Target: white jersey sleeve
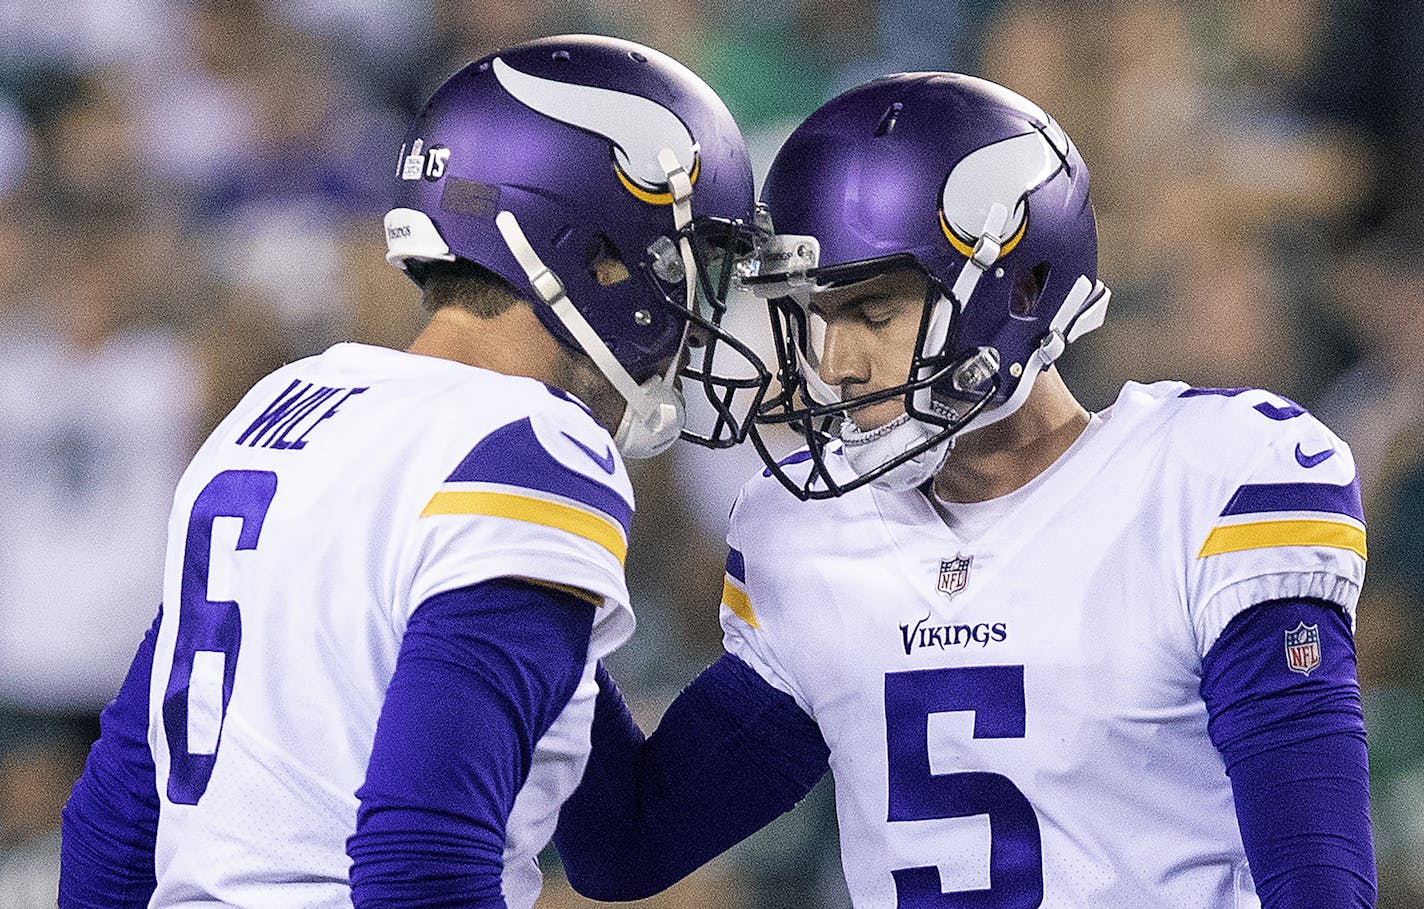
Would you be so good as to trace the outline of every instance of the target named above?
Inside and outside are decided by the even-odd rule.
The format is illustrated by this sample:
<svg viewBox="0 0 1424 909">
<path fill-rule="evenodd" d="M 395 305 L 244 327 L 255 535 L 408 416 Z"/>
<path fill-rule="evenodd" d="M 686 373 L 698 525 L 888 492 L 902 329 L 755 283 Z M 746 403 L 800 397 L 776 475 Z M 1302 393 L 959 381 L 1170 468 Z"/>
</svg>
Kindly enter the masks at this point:
<svg viewBox="0 0 1424 909">
<path fill-rule="evenodd" d="M 630 483 L 607 433 L 575 405 L 551 399 L 551 406 L 486 433 L 432 489 L 416 523 L 405 565 L 412 566 L 411 595 L 403 607 L 410 611 L 433 595 L 496 577 L 515 576 L 587 592 L 599 600 L 624 605 L 628 600 L 623 571 L 633 504 Z"/>
<path fill-rule="evenodd" d="M 809 702 L 793 682 L 792 677 L 777 657 L 775 644 L 769 638 L 770 631 L 764 627 L 751 598 L 746 559 L 742 549 L 747 545 L 741 539 L 743 529 L 738 518 L 743 503 L 740 496 L 732 511 L 728 537 L 729 549 L 719 614 L 720 621 L 724 634 L 723 642 L 725 651 L 744 661 L 772 686 L 791 696 L 804 711 L 810 712 Z M 754 561 L 752 571 L 761 570 Z"/>
<path fill-rule="evenodd" d="M 728 535 L 729 550 L 720 611 L 724 650 L 748 663 L 767 683 L 787 694 L 814 719 L 819 695 L 815 679 L 803 680 L 792 665 L 796 654 L 808 646 L 803 631 L 815 611 L 798 579 L 809 572 L 834 583 L 848 567 L 866 578 L 886 569 L 880 551 L 866 545 L 867 538 L 856 529 L 877 518 L 871 498 L 863 495 L 799 503 L 765 470 L 745 484 L 731 512 Z M 809 468 L 803 449 L 782 462 L 792 473 Z M 831 467 L 852 476 L 839 458 Z M 849 562 L 841 557 L 846 552 L 853 554 Z"/>
<path fill-rule="evenodd" d="M 1258 603 L 1285 598 L 1311 598 L 1336 603 L 1353 619 L 1365 568 L 1366 534 L 1355 462 L 1346 443 L 1297 405 L 1264 391 L 1219 392 L 1195 389 L 1187 395 L 1197 398 L 1182 415 L 1176 447 L 1187 454 L 1201 484 L 1187 534 L 1187 606 L 1202 657 L 1236 615 Z"/>
</svg>

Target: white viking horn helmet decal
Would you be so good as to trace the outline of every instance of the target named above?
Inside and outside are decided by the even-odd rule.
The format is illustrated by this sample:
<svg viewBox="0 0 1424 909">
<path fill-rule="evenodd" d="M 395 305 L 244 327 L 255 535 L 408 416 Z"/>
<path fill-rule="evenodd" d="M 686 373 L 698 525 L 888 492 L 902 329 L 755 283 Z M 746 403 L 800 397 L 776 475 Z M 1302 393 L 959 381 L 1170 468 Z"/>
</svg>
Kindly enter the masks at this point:
<svg viewBox="0 0 1424 909">
<path fill-rule="evenodd" d="M 966 257 L 972 256 L 988 213 L 995 203 L 1002 204 L 1010 214 L 1002 233 L 1000 256 L 1009 253 L 1023 236 L 1027 226 L 1027 195 L 1065 167 L 1068 144 L 1066 135 L 1056 122 L 1044 116 L 1047 126 L 982 147 L 962 158 L 949 173 L 941 191 L 940 208 L 941 228 L 951 244 Z"/>
<path fill-rule="evenodd" d="M 658 152 L 669 147 L 694 183 L 698 174 L 698 147 L 686 126 L 673 112 L 648 98 L 626 92 L 547 79 L 520 72 L 498 58 L 494 58 L 493 70 L 501 86 L 520 103 L 541 114 L 606 138 L 612 143 L 616 171 L 625 188 L 639 199 L 656 204 L 672 204 L 672 194 L 667 188 L 668 176 L 658 162 Z"/>
</svg>

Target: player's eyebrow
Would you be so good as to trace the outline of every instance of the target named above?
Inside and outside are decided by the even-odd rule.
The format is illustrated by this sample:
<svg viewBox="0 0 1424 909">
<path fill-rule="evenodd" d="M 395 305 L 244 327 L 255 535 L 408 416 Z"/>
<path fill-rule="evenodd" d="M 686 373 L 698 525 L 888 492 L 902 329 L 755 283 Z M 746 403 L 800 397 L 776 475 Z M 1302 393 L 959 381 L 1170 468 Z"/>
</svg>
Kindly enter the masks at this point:
<svg viewBox="0 0 1424 909">
<path fill-rule="evenodd" d="M 830 318 L 840 313 L 851 309 L 864 308 L 871 305 L 891 302 L 892 295 L 882 291 L 870 291 L 853 296 L 840 303 L 831 302 L 829 306 L 825 305 L 813 298 L 807 307 L 813 312 L 823 318 Z"/>
</svg>

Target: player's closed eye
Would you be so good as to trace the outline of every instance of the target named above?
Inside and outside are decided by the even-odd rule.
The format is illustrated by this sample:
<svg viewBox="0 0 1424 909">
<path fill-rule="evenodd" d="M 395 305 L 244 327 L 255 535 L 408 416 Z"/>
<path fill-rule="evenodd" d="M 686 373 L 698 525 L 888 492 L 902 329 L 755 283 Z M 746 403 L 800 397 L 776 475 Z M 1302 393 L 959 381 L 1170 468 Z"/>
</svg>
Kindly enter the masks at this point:
<svg viewBox="0 0 1424 909">
<path fill-rule="evenodd" d="M 857 322 L 877 326 L 890 322 L 901 308 L 892 301 L 881 298 L 875 298 L 862 301 L 855 301 L 841 305 L 823 306 L 813 301 L 808 308 L 812 320 L 827 323 Z"/>
<path fill-rule="evenodd" d="M 878 301 L 871 303 L 865 303 L 855 309 L 860 321 L 873 327 L 879 327 L 891 322 L 900 311 L 900 307 L 888 301 Z"/>
</svg>

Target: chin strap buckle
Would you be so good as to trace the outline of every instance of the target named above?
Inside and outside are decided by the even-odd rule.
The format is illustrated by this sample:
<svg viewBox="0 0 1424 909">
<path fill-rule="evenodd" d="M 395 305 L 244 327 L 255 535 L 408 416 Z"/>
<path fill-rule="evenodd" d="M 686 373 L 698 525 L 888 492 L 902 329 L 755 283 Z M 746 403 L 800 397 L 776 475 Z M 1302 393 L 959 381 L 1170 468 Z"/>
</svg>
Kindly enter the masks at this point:
<svg viewBox="0 0 1424 909">
<path fill-rule="evenodd" d="M 566 297 L 566 287 L 554 272 L 546 267 L 542 267 L 538 272 L 529 276 L 529 282 L 537 294 L 548 304 L 552 305 L 561 298 Z"/>
<path fill-rule="evenodd" d="M 667 175 L 667 182 L 672 199 L 675 225 L 679 231 L 692 222 L 691 204 L 692 184 L 690 174 L 677 159 L 676 154 L 669 148 L 665 147 L 658 152 L 658 163 Z"/>
<path fill-rule="evenodd" d="M 998 237 L 986 231 L 975 244 L 970 260 L 982 271 L 987 270 L 1000 256 L 1002 246 Z M 997 207 L 1002 209 L 1002 205 Z"/>
<path fill-rule="evenodd" d="M 1000 203 L 994 203 L 990 208 L 979 238 L 954 283 L 951 293 L 961 306 L 966 305 L 980 278 L 998 259 L 1002 251 L 1001 235 L 1008 221 L 1008 209 Z"/>
</svg>

